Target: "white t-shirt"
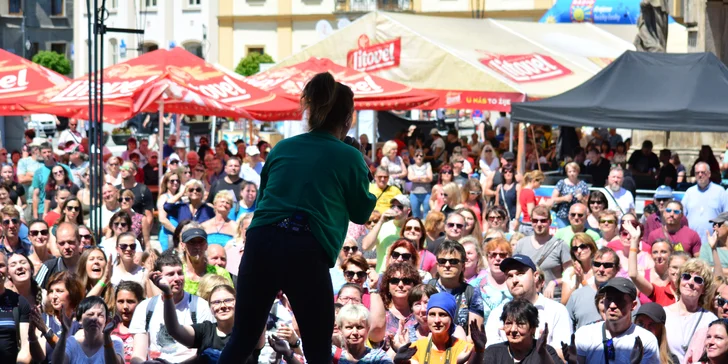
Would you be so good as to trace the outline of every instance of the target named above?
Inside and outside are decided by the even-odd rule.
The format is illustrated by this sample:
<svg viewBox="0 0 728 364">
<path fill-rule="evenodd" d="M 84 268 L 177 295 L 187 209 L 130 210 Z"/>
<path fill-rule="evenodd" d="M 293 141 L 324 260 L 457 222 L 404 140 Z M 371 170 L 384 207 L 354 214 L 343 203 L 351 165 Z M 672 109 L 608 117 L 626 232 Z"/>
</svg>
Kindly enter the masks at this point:
<svg viewBox="0 0 728 364">
<path fill-rule="evenodd" d="M 668 346 L 671 352 L 679 359 L 681 363 L 684 362 L 686 351 L 682 346 L 689 346 L 692 339 L 693 331 L 698 332 L 700 329 L 707 328 L 710 323 L 718 319 L 713 313 L 703 309 L 686 316 L 682 316 L 678 313 L 670 309 L 665 308 L 666 315 L 665 330 L 667 337 Z"/>
<path fill-rule="evenodd" d="M 105 364 L 104 352 L 104 348 L 102 347 L 94 354 L 91 357 L 87 356 L 80 345 L 73 336 L 68 336 L 66 343 L 65 354 L 69 361 L 69 363 L 76 364 Z M 122 340 L 118 337 L 113 335 L 111 337 L 115 353 L 122 358 L 124 358 L 124 348 Z"/>
<path fill-rule="evenodd" d="M 632 323 L 630 328 L 619 336 L 612 338 L 613 343 L 615 350 L 615 361 L 610 360 L 609 363 L 629 363 L 631 352 L 635 345 L 635 341 L 636 337 L 640 337 L 644 347 L 644 352 L 641 364 L 660 364 L 659 351 L 659 347 L 656 337 L 650 332 Z M 602 333 L 602 327 L 605 323 L 601 322 L 584 326 L 577 330 L 575 334 L 575 343 L 577 351 L 577 355 L 586 357 L 586 363 L 595 364 L 605 363 L 604 358 L 604 347 Z M 609 331 L 605 332 L 607 339 L 611 338 Z"/>
<path fill-rule="evenodd" d="M 117 286 L 122 281 L 131 281 L 136 282 L 143 286 L 145 285 L 144 278 L 145 269 L 141 266 L 137 266 L 137 269 L 133 272 L 122 272 L 117 264 L 113 269 L 113 273 L 111 277 L 110 282 L 113 286 Z"/>
<path fill-rule="evenodd" d="M 190 349 L 181 344 L 176 342 L 169 334 L 164 324 L 163 314 L 164 308 L 164 302 L 160 297 L 157 301 L 156 306 L 151 317 L 148 332 L 145 330 L 146 320 L 146 312 L 150 299 L 143 300 L 136 308 L 129 329 L 129 333 L 134 334 L 148 334 L 149 338 L 149 349 L 148 354 L 150 358 L 160 358 L 174 363 L 178 363 L 186 360 L 192 357 L 197 353 L 195 348 Z M 178 320 L 180 325 L 193 325 L 189 307 L 191 297 L 186 291 L 182 300 L 175 306 Z M 211 312 L 208 302 L 201 298 L 198 298 L 197 309 L 197 324 L 205 321 L 216 322 Z"/>
<path fill-rule="evenodd" d="M 259 189 L 260 181 L 260 175 L 252 168 L 246 163 L 243 163 L 240 170 L 239 177 L 246 181 L 253 182 Z M 237 195 L 236 198 L 240 198 Z"/>
<path fill-rule="evenodd" d="M 629 212 L 630 210 L 634 210 L 635 206 L 634 202 L 634 198 L 631 192 L 623 188 L 620 188 L 620 191 L 614 192 L 608 189 L 612 194 L 621 210 L 622 210 L 622 214 Z"/>
<path fill-rule="evenodd" d="M 568 343 L 571 339 L 572 327 L 573 327 L 571 318 L 565 306 L 553 300 L 545 298 L 540 293 L 534 306 L 538 309 L 539 317 L 539 326 L 535 333 L 536 337 L 539 337 L 547 322 L 549 327 L 547 344 L 555 348 L 560 346 L 562 342 Z M 500 319 L 506 301 L 493 309 L 489 315 L 485 327 L 485 331 L 487 339 L 487 346 L 507 341 L 507 337 L 505 333 L 502 329 L 503 323 Z"/>
</svg>

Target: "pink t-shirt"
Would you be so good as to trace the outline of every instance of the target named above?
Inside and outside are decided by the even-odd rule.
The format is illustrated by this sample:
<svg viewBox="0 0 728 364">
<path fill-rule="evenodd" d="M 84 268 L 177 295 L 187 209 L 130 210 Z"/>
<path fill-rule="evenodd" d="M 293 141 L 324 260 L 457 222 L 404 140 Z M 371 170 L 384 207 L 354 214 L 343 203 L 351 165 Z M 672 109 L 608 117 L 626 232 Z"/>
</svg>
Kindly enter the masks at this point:
<svg viewBox="0 0 728 364">
<path fill-rule="evenodd" d="M 669 237 L 667 240 L 672 241 L 674 247 L 679 244 L 682 246 L 682 250 L 694 256 L 698 256 L 702 244 L 701 239 L 698 233 L 686 226 L 682 226 L 677 232 L 671 234 L 668 232 Z M 656 240 L 661 239 L 665 239 L 665 230 L 661 228 L 653 230 L 647 238 L 645 242 L 651 247 Z"/>
<path fill-rule="evenodd" d="M 436 256 L 432 253 L 425 249 L 420 251 L 419 250 L 420 258 L 420 265 L 419 269 L 424 271 L 429 272 L 435 267 L 437 263 L 436 260 Z"/>
</svg>

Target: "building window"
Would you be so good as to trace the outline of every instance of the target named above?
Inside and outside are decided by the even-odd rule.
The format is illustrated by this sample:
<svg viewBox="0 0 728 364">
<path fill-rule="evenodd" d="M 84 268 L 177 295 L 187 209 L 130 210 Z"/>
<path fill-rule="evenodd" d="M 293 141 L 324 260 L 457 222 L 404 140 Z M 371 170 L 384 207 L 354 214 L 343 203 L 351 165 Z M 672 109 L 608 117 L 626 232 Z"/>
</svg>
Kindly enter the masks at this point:
<svg viewBox="0 0 728 364">
<path fill-rule="evenodd" d="M 117 10 L 118 6 L 118 0 L 112 0 L 107 4 L 109 4 L 107 8 L 110 10 Z"/>
<path fill-rule="evenodd" d="M 119 49 L 118 44 L 116 39 L 110 39 L 109 42 L 109 55 L 110 59 L 109 60 L 111 65 L 114 65 L 118 63 L 119 59 Z"/>
<path fill-rule="evenodd" d="M 253 53 L 264 54 L 264 48 L 260 47 L 247 47 L 247 54 Z"/>
<path fill-rule="evenodd" d="M 146 7 L 157 7 L 157 0 L 145 0 L 145 3 Z"/>
<path fill-rule="evenodd" d="M 143 49 L 143 53 L 146 53 L 154 51 L 159 49 L 158 45 L 153 43 L 146 43 L 148 44 L 144 44 L 142 48 Z"/>
<path fill-rule="evenodd" d="M 63 0 L 51 0 L 51 16 L 63 16 L 64 14 L 64 9 L 65 1 Z"/>
<path fill-rule="evenodd" d="M 66 47 L 67 49 L 66 43 L 51 43 L 51 45 L 50 50 L 61 55 L 65 56 L 66 54 Z"/>
<path fill-rule="evenodd" d="M 201 4 L 201 0 L 188 0 L 188 5 L 191 6 L 200 6 Z"/>
<path fill-rule="evenodd" d="M 22 15 L 22 0 L 10 0 L 9 3 L 8 13 L 11 15 Z"/>
</svg>

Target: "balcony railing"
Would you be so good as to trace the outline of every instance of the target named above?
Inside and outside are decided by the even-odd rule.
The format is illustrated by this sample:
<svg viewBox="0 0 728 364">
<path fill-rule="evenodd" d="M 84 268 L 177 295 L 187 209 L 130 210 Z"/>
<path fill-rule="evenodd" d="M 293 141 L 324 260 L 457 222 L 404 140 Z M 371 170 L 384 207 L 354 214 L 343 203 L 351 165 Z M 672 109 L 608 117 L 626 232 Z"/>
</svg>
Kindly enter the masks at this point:
<svg viewBox="0 0 728 364">
<path fill-rule="evenodd" d="M 412 11 L 412 4 L 411 0 L 337 0 L 335 4 L 335 12 L 340 13 L 363 13 L 378 10 L 397 12 L 407 12 Z"/>
</svg>

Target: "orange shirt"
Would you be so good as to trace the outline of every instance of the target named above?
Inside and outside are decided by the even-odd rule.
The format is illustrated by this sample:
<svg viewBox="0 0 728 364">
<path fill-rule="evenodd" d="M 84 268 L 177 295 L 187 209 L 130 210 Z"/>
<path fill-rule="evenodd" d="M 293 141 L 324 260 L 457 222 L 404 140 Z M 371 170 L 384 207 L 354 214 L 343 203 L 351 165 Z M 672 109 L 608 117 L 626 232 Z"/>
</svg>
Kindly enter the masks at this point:
<svg viewBox="0 0 728 364">
<path fill-rule="evenodd" d="M 473 345 L 466 341 L 458 339 L 455 339 L 455 341 L 450 352 L 450 363 L 453 364 L 457 363 L 457 358 L 462 352 L 471 350 Z M 428 345 L 430 340 L 429 338 L 423 338 L 416 341 L 414 344 L 417 349 L 416 354 L 411 358 L 421 364 L 424 364 Z M 429 364 L 444 364 L 446 361 L 445 351 L 438 350 L 434 344 L 431 347 Z"/>
</svg>

